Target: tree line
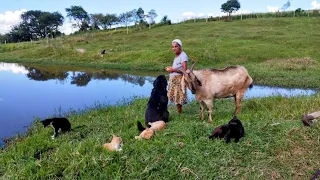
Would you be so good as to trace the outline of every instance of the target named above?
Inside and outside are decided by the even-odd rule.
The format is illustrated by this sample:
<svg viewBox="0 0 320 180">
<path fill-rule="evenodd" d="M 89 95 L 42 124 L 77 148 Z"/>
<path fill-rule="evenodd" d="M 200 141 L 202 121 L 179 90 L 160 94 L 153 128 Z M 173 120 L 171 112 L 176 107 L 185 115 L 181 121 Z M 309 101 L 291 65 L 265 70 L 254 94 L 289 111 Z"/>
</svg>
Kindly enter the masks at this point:
<svg viewBox="0 0 320 180">
<path fill-rule="evenodd" d="M 90 14 L 80 6 L 71 6 L 70 8 L 66 8 L 67 15 L 66 17 L 73 21 L 72 26 L 80 31 L 97 30 L 102 30 L 110 29 L 114 26 L 125 26 L 128 31 L 128 27 L 133 25 L 137 28 L 142 29 L 147 27 L 151 28 L 151 25 L 155 24 L 155 18 L 158 16 L 155 10 L 153 9 L 146 13 L 140 6 L 140 8 L 125 12 L 118 15 L 109 13 L 103 14 L 102 13 Z M 59 12 L 48 12 L 37 10 L 32 10 L 24 12 L 21 16 L 21 22 L 17 25 L 13 26 L 10 32 L 6 34 L 2 35 L 0 33 L 0 43 L 6 43 L 28 41 L 37 40 L 48 37 L 53 38 L 63 34 L 63 33 L 59 31 L 59 26 L 62 26 L 65 19 Z M 166 16 L 164 16 L 160 23 L 165 24 L 171 24 L 171 20 Z"/>
</svg>

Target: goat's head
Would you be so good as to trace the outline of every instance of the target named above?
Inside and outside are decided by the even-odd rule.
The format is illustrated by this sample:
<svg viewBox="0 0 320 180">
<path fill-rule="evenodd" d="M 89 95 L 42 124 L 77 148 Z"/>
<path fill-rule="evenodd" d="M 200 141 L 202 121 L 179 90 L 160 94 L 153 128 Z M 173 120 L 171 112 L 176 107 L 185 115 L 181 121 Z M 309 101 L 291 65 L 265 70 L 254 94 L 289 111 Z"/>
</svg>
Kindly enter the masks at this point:
<svg viewBox="0 0 320 180">
<path fill-rule="evenodd" d="M 193 70 L 195 63 L 193 63 L 190 69 L 186 71 L 182 71 L 183 73 L 183 81 L 188 88 L 189 88 L 193 95 L 194 94 L 196 93 L 196 89 L 197 85 L 200 86 L 202 86 L 201 82 L 199 81 L 195 75 L 194 76 Z"/>
</svg>

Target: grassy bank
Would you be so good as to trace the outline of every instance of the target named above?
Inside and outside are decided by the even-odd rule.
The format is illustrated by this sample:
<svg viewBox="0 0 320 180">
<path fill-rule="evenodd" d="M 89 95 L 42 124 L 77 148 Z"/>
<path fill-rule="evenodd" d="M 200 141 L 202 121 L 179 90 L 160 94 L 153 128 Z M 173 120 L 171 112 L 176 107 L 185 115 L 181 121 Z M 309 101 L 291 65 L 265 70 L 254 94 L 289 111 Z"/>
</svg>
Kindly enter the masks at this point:
<svg viewBox="0 0 320 180">
<path fill-rule="evenodd" d="M 54 39 L 49 42 L 45 41 L 0 45 L 0 61 L 26 63 L 76 65 L 92 67 L 143 70 L 162 70 L 166 66 L 171 65 L 173 57 L 170 44 L 173 39 L 178 38 L 182 40 L 184 49 L 189 56 L 191 62 L 198 62 L 196 68 L 212 67 L 221 68 L 227 65 L 244 65 L 249 71 L 256 83 L 260 84 L 293 87 L 300 87 L 319 88 L 318 80 L 320 79 L 320 57 L 320 51 L 318 50 L 320 22 L 319 18 L 299 17 L 301 18 L 286 18 L 250 19 L 228 22 L 206 22 L 180 24 L 157 27 L 150 30 L 137 31 L 132 29 L 129 34 L 122 30 L 113 31 L 91 32 Z M 98 54 L 103 49 L 107 49 L 107 54 L 102 58 Z M 76 52 L 78 48 L 86 49 L 84 53 Z"/>
<path fill-rule="evenodd" d="M 242 111 L 238 117 L 242 120 L 246 132 L 245 136 L 238 144 L 234 143 L 228 144 L 221 140 L 209 140 L 208 136 L 215 126 L 226 123 L 230 120 L 234 109 L 233 100 L 222 99 L 215 102 L 213 113 L 213 125 L 198 119 L 199 105 L 193 102 L 185 106 L 182 115 L 178 115 L 174 106 L 169 105 L 170 119 L 166 129 L 158 133 L 150 140 L 139 141 L 134 139 L 138 132 L 136 126 L 137 121 L 143 122 L 147 99 L 140 99 L 115 107 L 109 107 L 95 110 L 91 110 L 87 113 L 74 115 L 69 118 L 75 130 L 71 132 L 60 136 L 54 140 L 49 139 L 53 132 L 51 128 L 44 129 L 38 121 L 31 129 L 26 137 L 18 139 L 0 153 L 0 179 L 54 179 L 58 178 L 69 179 L 181 179 L 281 179 L 309 179 L 320 166 L 319 122 L 315 127 L 303 127 L 300 119 L 301 115 L 307 112 L 317 111 L 320 106 L 320 97 L 318 93 L 316 96 L 294 98 L 274 97 L 244 100 Z M 102 148 L 102 144 L 108 142 L 113 133 L 122 137 L 124 141 L 123 152 L 108 152 Z"/>
</svg>

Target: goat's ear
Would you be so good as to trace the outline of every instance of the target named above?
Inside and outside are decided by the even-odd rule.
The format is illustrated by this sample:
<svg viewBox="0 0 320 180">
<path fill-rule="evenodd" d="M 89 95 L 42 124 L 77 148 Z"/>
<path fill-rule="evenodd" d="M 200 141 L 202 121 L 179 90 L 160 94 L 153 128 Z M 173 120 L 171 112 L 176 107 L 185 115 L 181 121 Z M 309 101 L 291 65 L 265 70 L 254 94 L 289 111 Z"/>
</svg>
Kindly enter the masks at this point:
<svg viewBox="0 0 320 180">
<path fill-rule="evenodd" d="M 202 85 L 201 81 L 197 79 L 197 83 L 199 86 L 203 86 Z"/>
</svg>

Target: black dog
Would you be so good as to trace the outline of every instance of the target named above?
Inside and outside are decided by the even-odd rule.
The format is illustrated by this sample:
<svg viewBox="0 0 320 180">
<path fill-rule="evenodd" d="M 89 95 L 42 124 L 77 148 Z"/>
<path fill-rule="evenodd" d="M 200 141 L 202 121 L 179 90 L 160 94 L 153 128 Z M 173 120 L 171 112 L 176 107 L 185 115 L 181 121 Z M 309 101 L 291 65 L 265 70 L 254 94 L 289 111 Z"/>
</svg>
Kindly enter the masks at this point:
<svg viewBox="0 0 320 180">
<path fill-rule="evenodd" d="M 209 138 L 213 139 L 214 138 L 224 138 L 227 144 L 228 143 L 231 141 L 231 138 L 234 138 L 236 143 L 240 141 L 238 140 L 244 136 L 244 128 L 240 120 L 235 116 L 230 120 L 228 124 L 223 125 L 216 128 L 214 130 L 209 137 Z"/>
<path fill-rule="evenodd" d="M 145 114 L 145 123 L 147 127 L 150 127 L 149 122 L 153 122 L 161 120 L 167 123 L 169 119 L 169 113 L 167 109 L 168 102 L 167 91 L 167 87 L 168 83 L 165 76 L 163 75 L 159 75 L 153 83 L 153 88 L 148 102 L 147 107 Z"/>
</svg>

